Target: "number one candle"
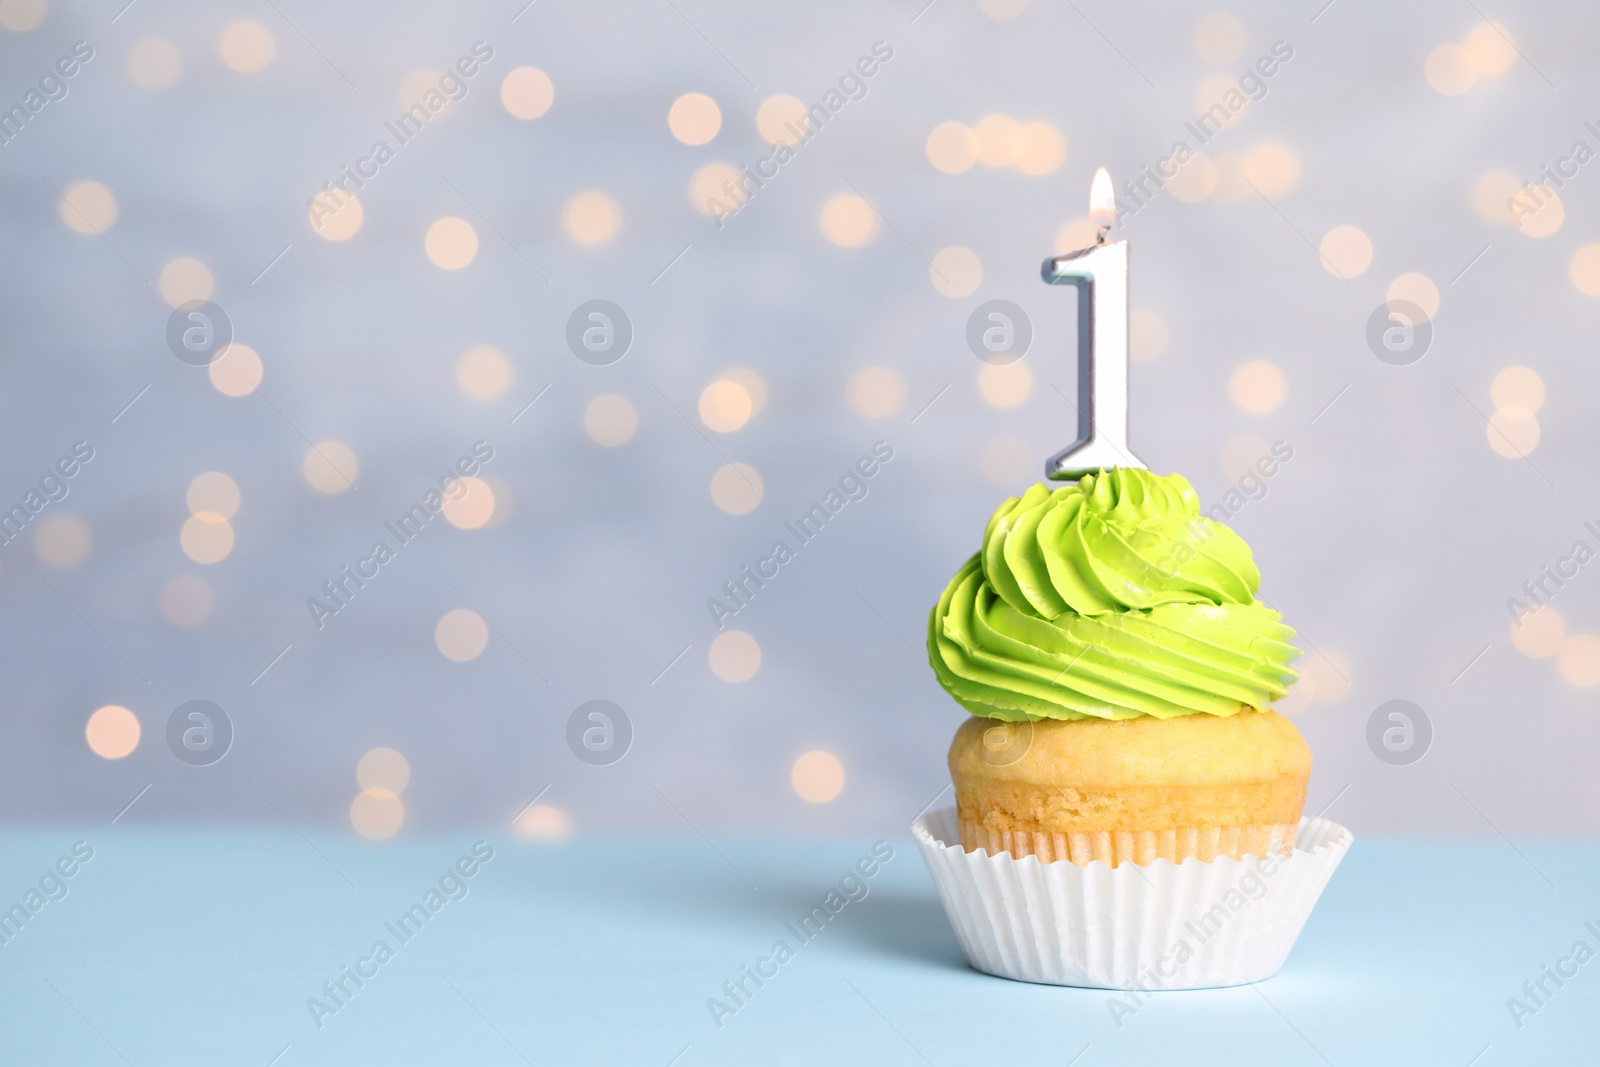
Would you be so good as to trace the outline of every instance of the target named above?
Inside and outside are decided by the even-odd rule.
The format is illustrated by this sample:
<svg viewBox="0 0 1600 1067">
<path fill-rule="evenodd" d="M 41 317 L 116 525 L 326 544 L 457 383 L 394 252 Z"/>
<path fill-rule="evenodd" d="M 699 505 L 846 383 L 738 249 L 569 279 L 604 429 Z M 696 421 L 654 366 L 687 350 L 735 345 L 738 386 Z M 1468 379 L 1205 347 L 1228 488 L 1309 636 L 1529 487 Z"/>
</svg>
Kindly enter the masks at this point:
<svg viewBox="0 0 1600 1067">
<path fill-rule="evenodd" d="M 1044 261 L 1043 278 L 1050 285 L 1072 285 L 1078 290 L 1078 424 L 1076 442 L 1046 461 L 1046 478 L 1072 482 L 1103 468 L 1122 467 L 1144 469 L 1146 465 L 1129 451 L 1129 242 L 1105 240 L 1115 220 L 1114 192 L 1109 172 L 1101 166 L 1093 178 L 1090 195 L 1090 217 L 1097 230 L 1096 245 Z"/>
</svg>

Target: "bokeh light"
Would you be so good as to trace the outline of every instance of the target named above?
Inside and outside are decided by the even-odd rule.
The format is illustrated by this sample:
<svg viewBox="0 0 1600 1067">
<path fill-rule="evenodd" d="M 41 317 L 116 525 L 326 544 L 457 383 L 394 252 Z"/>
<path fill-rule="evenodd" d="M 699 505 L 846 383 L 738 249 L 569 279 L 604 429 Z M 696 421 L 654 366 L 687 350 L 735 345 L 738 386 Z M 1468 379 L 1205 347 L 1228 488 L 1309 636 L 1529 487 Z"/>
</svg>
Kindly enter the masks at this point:
<svg viewBox="0 0 1600 1067">
<path fill-rule="evenodd" d="M 1478 77 L 1478 68 L 1471 52 L 1464 46 L 1453 42 L 1437 46 L 1428 56 L 1424 65 L 1424 74 L 1428 85 L 1438 93 L 1448 96 L 1460 95 L 1472 87 Z"/>
<path fill-rule="evenodd" d="M 1280 142 L 1265 142 L 1250 150 L 1244 157 L 1241 164 L 1241 173 L 1262 195 L 1272 199 L 1291 193 L 1298 185 L 1301 177 L 1301 166 L 1299 158 L 1292 148 Z"/>
<path fill-rule="evenodd" d="M 1203 201 L 1215 191 L 1218 179 L 1218 169 L 1214 161 L 1207 155 L 1196 152 L 1193 157 L 1179 167 L 1174 175 L 1166 181 L 1166 188 L 1177 200 L 1187 203 L 1195 203 Z"/>
<path fill-rule="evenodd" d="M 748 514 L 758 506 L 764 494 L 764 485 L 758 472 L 752 467 L 744 463 L 734 462 L 722 466 L 713 475 L 710 485 L 710 494 L 714 505 L 727 514 L 738 516 Z"/>
<path fill-rule="evenodd" d="M 754 406 L 747 390 L 737 382 L 724 378 L 710 383 L 701 393 L 698 404 L 698 412 L 703 423 L 712 430 L 721 433 L 735 432 L 744 426 L 752 416 Z"/>
<path fill-rule="evenodd" d="M 745 390 L 750 400 L 752 417 L 758 414 L 764 409 L 767 399 L 767 388 L 764 379 L 755 371 L 746 367 L 730 367 L 722 377 L 739 385 Z"/>
<path fill-rule="evenodd" d="M 585 432 L 592 441 L 606 447 L 616 447 L 624 444 L 632 438 L 637 429 L 638 419 L 634 405 L 625 397 L 614 394 L 602 394 L 591 400 L 584 410 L 583 423 Z"/>
<path fill-rule="evenodd" d="M 62 568 L 75 566 L 87 557 L 93 546 L 93 535 L 87 522 L 76 514 L 65 512 L 55 512 L 42 517 L 34 524 L 33 547 L 37 558 L 47 566 Z"/>
<path fill-rule="evenodd" d="M 190 627 L 202 623 L 209 617 L 215 606 L 215 594 L 209 583 L 199 576 L 185 573 L 176 575 L 164 582 L 157 593 L 157 606 L 168 622 L 181 627 Z"/>
<path fill-rule="evenodd" d="M 223 472 L 207 471 L 192 479 L 186 491 L 186 503 L 192 514 L 209 513 L 224 519 L 230 519 L 236 514 L 241 502 L 240 489 L 233 478 Z"/>
<path fill-rule="evenodd" d="M 141 736 L 141 726 L 135 714 L 127 707 L 112 704 L 100 707 L 91 714 L 85 728 L 86 741 L 91 751 L 96 755 L 109 760 L 121 759 L 132 753 L 138 746 Z"/>
<path fill-rule="evenodd" d="M 438 620 L 434 632 L 434 641 L 437 648 L 446 658 L 456 662 L 466 662 L 477 658 L 486 648 L 489 637 L 489 631 L 484 619 L 475 612 L 467 609 L 454 609 L 447 612 Z"/>
<path fill-rule="evenodd" d="M 511 360 L 499 349 L 489 345 L 476 345 L 467 349 L 458 357 L 455 368 L 455 377 L 460 390 L 473 399 L 485 401 L 497 398 L 505 394 L 511 386 L 514 375 Z"/>
<path fill-rule="evenodd" d="M 1267 360 L 1252 360 L 1244 363 L 1237 367 L 1230 378 L 1229 385 L 1230 397 L 1240 409 L 1253 414 L 1265 414 L 1277 410 L 1285 400 L 1288 389 L 1288 378 L 1277 365 Z"/>
<path fill-rule="evenodd" d="M 1354 671 L 1348 659 L 1336 652 L 1312 653 L 1295 664 L 1295 669 L 1312 681 L 1312 699 L 1317 704 L 1326 706 L 1339 704 L 1347 698 L 1354 684 Z"/>
<path fill-rule="evenodd" d="M 1577 687 L 1590 688 L 1600 685 L 1600 636 L 1587 633 L 1579 633 L 1567 638 L 1563 643 L 1558 654 L 1558 669 L 1564 680 Z"/>
<path fill-rule="evenodd" d="M 1490 391 L 1491 399 L 1496 407 L 1516 407 L 1524 409 L 1531 413 L 1538 413 L 1545 399 L 1546 391 L 1542 377 L 1531 368 L 1520 365 L 1512 365 L 1499 372 L 1493 380 Z"/>
<path fill-rule="evenodd" d="M 359 472 L 359 464 L 356 455 L 348 445 L 336 440 L 326 440 L 316 444 L 305 453 L 302 464 L 302 473 L 309 486 L 320 493 L 331 495 L 341 493 L 353 487 Z"/>
<path fill-rule="evenodd" d="M 391 837 L 403 827 L 405 814 L 403 801 L 391 791 L 380 789 L 362 791 L 351 804 L 349 815 L 352 828 L 363 837 L 373 840 L 381 840 Z"/>
<path fill-rule="evenodd" d="M 697 169 L 692 176 L 688 188 L 688 193 L 691 203 L 704 214 L 714 217 L 725 216 L 737 210 L 747 198 L 747 186 L 743 174 L 733 165 L 723 162 L 711 162 Z"/>
<path fill-rule="evenodd" d="M 804 137 L 810 126 L 806 106 L 800 99 L 788 94 L 776 94 L 765 99 L 759 107 L 756 116 L 757 130 L 763 138 L 775 146 L 793 145 Z"/>
<path fill-rule="evenodd" d="M 977 290 L 983 280 L 983 265 L 977 254 L 970 249 L 960 246 L 952 246 L 942 249 L 933 256 L 929 270 L 929 276 L 935 290 L 945 296 L 955 299 L 965 298 Z"/>
<path fill-rule="evenodd" d="M 841 194 L 830 198 L 824 205 L 820 214 L 820 226 L 825 237 L 831 242 L 841 247 L 854 248 L 870 243 L 878 234 L 878 219 L 870 204 L 862 197 L 852 194 Z"/>
<path fill-rule="evenodd" d="M 747 632 L 735 630 L 726 630 L 713 639 L 708 650 L 708 663 L 713 673 L 718 679 L 731 684 L 743 683 L 754 677 L 759 671 L 762 660 L 761 647 L 755 638 Z"/>
<path fill-rule="evenodd" d="M 995 168 L 1011 165 L 1016 162 L 1021 138 L 1021 128 L 1014 118 L 1001 114 L 991 114 L 980 119 L 974 126 L 974 133 L 978 141 L 978 159 L 983 165 Z"/>
<path fill-rule="evenodd" d="M 1218 65 L 1232 63 L 1243 54 L 1247 41 L 1247 34 L 1244 25 L 1234 16 L 1225 12 L 1215 12 L 1205 16 L 1197 23 L 1193 32 L 1193 46 L 1197 55 L 1207 62 Z"/>
<path fill-rule="evenodd" d="M 947 121 L 936 126 L 928 136 L 925 146 L 927 158 L 934 168 L 944 174 L 960 174 L 970 169 L 978 159 L 979 145 L 978 138 L 971 128 L 959 122 Z"/>
<path fill-rule="evenodd" d="M 978 0 L 978 6 L 985 15 L 997 21 L 1007 21 L 1017 18 L 1026 10 L 1029 0 Z"/>
<path fill-rule="evenodd" d="M 48 0 L 0 0 L 0 26 L 12 33 L 24 33 L 32 30 L 42 23 L 48 11 Z"/>
<path fill-rule="evenodd" d="M 210 300 L 214 291 L 214 279 L 210 270 L 202 261 L 185 257 L 172 260 L 163 267 L 158 278 L 158 290 L 164 302 L 175 308 L 186 302 Z"/>
<path fill-rule="evenodd" d="M 225 395 L 236 398 L 248 395 L 259 386 L 263 375 L 262 361 L 256 351 L 247 345 L 232 343 L 208 366 L 208 376 L 214 388 Z"/>
<path fill-rule="evenodd" d="M 1386 292 L 1386 300 L 1390 302 L 1407 301 L 1416 305 L 1431 319 L 1437 314 L 1440 304 L 1440 292 L 1433 280 L 1426 275 L 1414 272 L 1410 272 L 1399 275 L 1391 282 Z"/>
<path fill-rule="evenodd" d="M 602 192 L 591 190 L 578 193 L 569 199 L 563 207 L 561 217 L 562 227 L 569 237 L 580 244 L 591 245 L 603 243 L 613 237 L 621 227 L 622 217 L 620 206 L 613 198 Z"/>
<path fill-rule="evenodd" d="M 379 747 L 368 751 L 359 759 L 356 770 L 356 780 L 363 790 L 383 789 L 397 796 L 405 791 L 410 781 L 411 767 L 403 754 L 393 748 Z"/>
<path fill-rule="evenodd" d="M 429 114 L 427 121 L 435 121 L 450 117 L 457 110 L 458 102 L 441 89 L 440 83 L 443 72 L 427 68 L 412 71 L 403 77 L 397 89 L 396 99 L 401 109 L 409 113 L 419 106 Z"/>
<path fill-rule="evenodd" d="M 1541 428 L 1535 413 L 1519 406 L 1502 406 L 1494 412 L 1486 429 L 1486 437 L 1490 446 L 1497 454 L 1509 459 L 1521 459 L 1532 453 L 1538 445 L 1541 435 Z"/>
<path fill-rule="evenodd" d="M 517 816 L 512 829 L 521 838 L 532 840 L 560 840 L 569 836 L 573 830 L 570 817 L 560 808 L 547 804 L 538 804 L 530 807 Z"/>
<path fill-rule="evenodd" d="M 130 49 L 126 57 L 126 69 L 136 85 L 145 90 L 156 91 L 167 88 L 177 80 L 182 70 L 182 58 L 176 46 L 168 40 L 153 36 L 140 39 Z"/>
<path fill-rule="evenodd" d="M 674 137 L 684 144 L 695 146 L 706 144 L 716 137 L 721 128 L 722 118 L 720 108 L 710 96 L 699 92 L 689 92 L 678 97 L 670 107 L 668 115 L 668 126 Z"/>
<path fill-rule="evenodd" d="M 845 783 L 845 772 L 841 761 L 832 753 L 822 750 L 813 750 L 800 756 L 792 766 L 790 780 L 795 793 L 802 799 L 813 804 L 823 804 L 834 800 L 841 792 Z"/>
<path fill-rule="evenodd" d="M 239 73 L 257 73 L 269 66 L 275 56 L 275 41 L 271 32 L 260 23 L 242 19 L 227 26 L 219 38 L 217 48 L 219 56 L 228 67 Z"/>
<path fill-rule="evenodd" d="M 1497 76 L 1510 70 L 1520 56 L 1509 32 L 1502 24 L 1485 22 L 1479 25 L 1469 32 L 1463 43 L 1477 71 L 1484 76 Z"/>
<path fill-rule="evenodd" d="M 980 394 L 987 403 L 996 408 L 1004 410 L 1015 408 L 1025 403 L 1031 394 L 1033 386 L 1033 374 L 1026 362 L 1019 360 L 1005 365 L 984 364 L 978 373 L 978 386 Z"/>
<path fill-rule="evenodd" d="M 496 497 L 490 485 L 483 479 L 475 477 L 462 477 L 459 485 L 465 489 L 459 491 L 455 485 L 451 487 L 458 495 L 445 495 L 441 513 L 451 525 L 464 530 L 477 529 L 489 523 L 496 511 Z"/>
<path fill-rule="evenodd" d="M 888 418 L 899 412 L 904 406 L 908 393 L 906 381 L 899 371 L 887 366 L 868 366 L 858 371 L 850 378 L 847 389 L 847 399 L 851 408 L 858 413 L 869 418 Z"/>
<path fill-rule="evenodd" d="M 117 198 L 108 187 L 97 181 L 81 180 L 67 186 L 58 202 L 58 214 L 64 224 L 77 233 L 89 235 L 102 234 L 115 223 L 119 211 Z"/>
<path fill-rule="evenodd" d="M 341 192 L 324 192 L 308 206 L 308 217 L 317 236 L 333 242 L 341 242 L 355 235 L 360 229 L 364 220 L 364 207 L 355 195 Z"/>
<path fill-rule="evenodd" d="M 1482 176 L 1474 183 L 1471 199 L 1474 212 L 1484 221 L 1498 225 L 1508 225 L 1514 222 L 1510 206 L 1511 200 L 1518 195 L 1522 185 L 1521 180 L 1514 175 L 1504 171 L 1493 171 Z"/>
<path fill-rule="evenodd" d="M 1023 173 L 1033 176 L 1047 175 L 1059 169 L 1065 160 L 1068 149 L 1065 139 L 1058 129 L 1046 123 L 1035 122 L 1022 125 L 1018 132 L 1015 163 Z"/>
<path fill-rule="evenodd" d="M 987 441 L 980 454 L 980 464 L 986 481 L 997 489 L 1009 492 L 1020 492 L 1022 487 L 1039 480 L 1043 458 L 1018 437 L 1006 436 Z"/>
<path fill-rule="evenodd" d="M 186 519 L 181 528 L 179 539 L 181 550 L 193 562 L 205 565 L 218 563 L 230 554 L 234 545 L 235 536 L 230 522 L 222 516 L 207 512 L 201 512 Z"/>
<path fill-rule="evenodd" d="M 1539 238 L 1551 236 L 1561 228 L 1565 219 L 1564 203 L 1558 193 L 1545 184 L 1537 183 L 1530 188 L 1520 191 L 1512 208 L 1514 223 L 1519 231 L 1528 237 Z"/>
<path fill-rule="evenodd" d="M 1329 230 L 1323 237 L 1319 246 L 1320 262 L 1329 273 L 1347 280 L 1359 276 L 1370 266 L 1373 256 L 1373 247 L 1370 239 L 1364 231 L 1354 226 L 1340 225 Z"/>
<path fill-rule="evenodd" d="M 1133 309 L 1130 313 L 1130 355 L 1134 362 L 1150 362 L 1156 360 L 1166 351 L 1169 341 L 1169 333 L 1165 321 L 1157 312 L 1147 309 Z"/>
<path fill-rule="evenodd" d="M 1565 626 L 1562 617 L 1550 606 L 1529 605 L 1530 610 L 1511 623 L 1511 639 L 1514 647 L 1522 654 L 1531 658 L 1547 658 L 1558 654 L 1565 639 Z"/>
<path fill-rule="evenodd" d="M 1062 226 L 1055 235 L 1053 250 L 1056 255 L 1060 255 L 1092 246 L 1096 243 L 1098 232 L 1096 224 L 1089 217 L 1085 216 L 1073 220 Z"/>
<path fill-rule="evenodd" d="M 1593 243 L 1581 247 L 1574 255 L 1570 263 L 1569 272 L 1573 284 L 1580 293 L 1592 298 L 1600 298 L 1600 243 Z"/>
<path fill-rule="evenodd" d="M 479 243 L 476 231 L 466 220 L 456 217 L 444 217 L 434 222 L 426 232 L 424 244 L 428 259 L 441 269 L 454 270 L 463 268 L 472 262 L 477 254 Z"/>
<path fill-rule="evenodd" d="M 1254 434 L 1242 433 L 1228 437 L 1219 452 L 1219 469 L 1230 482 L 1236 482 L 1246 473 L 1253 470 L 1259 460 L 1270 455 L 1270 445 L 1262 438 Z"/>
<path fill-rule="evenodd" d="M 502 104 L 508 113 L 521 120 L 531 120 L 539 118 L 548 112 L 553 104 L 554 90 L 552 81 L 544 71 L 530 66 L 521 66 L 512 70 L 503 80 L 500 89 L 500 97 Z"/>
</svg>

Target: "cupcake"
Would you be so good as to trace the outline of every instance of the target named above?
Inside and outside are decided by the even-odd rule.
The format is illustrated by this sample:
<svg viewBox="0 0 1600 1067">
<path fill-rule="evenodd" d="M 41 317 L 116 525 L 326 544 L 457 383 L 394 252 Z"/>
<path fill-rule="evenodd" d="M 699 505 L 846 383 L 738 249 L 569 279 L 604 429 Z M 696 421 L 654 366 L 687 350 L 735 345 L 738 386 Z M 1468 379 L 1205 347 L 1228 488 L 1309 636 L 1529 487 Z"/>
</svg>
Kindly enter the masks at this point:
<svg viewBox="0 0 1600 1067">
<path fill-rule="evenodd" d="M 1281 615 L 1255 599 L 1260 579 L 1248 546 L 1229 528 L 1202 515 L 1195 491 L 1183 477 L 1118 467 L 1052 490 L 1040 484 L 1001 505 L 988 522 L 981 550 L 959 570 L 929 616 L 929 658 L 941 686 L 975 717 L 960 726 L 949 753 L 961 846 L 970 850 L 1106 865 L 1286 853 L 1293 848 L 1311 766 L 1310 752 L 1295 726 L 1268 709 L 1297 677 L 1288 664 L 1299 655 Z"/>
<path fill-rule="evenodd" d="M 1280 969 L 1314 904 L 1353 839 L 1343 827 L 1324 819 L 1301 819 L 1312 758 L 1296 727 L 1269 709 L 1297 677 L 1288 664 L 1299 655 L 1279 614 L 1255 599 L 1260 579 L 1249 549 L 1233 531 L 1201 514 L 1195 491 L 1184 478 L 1119 467 L 1086 475 L 1075 486 L 1035 486 L 993 513 L 980 550 L 957 572 L 930 615 L 927 643 L 940 685 L 972 715 L 957 731 L 948 756 L 957 805 L 919 817 L 912 830 L 969 963 L 987 973 L 1026 981 L 1139 990 L 1216 987 L 1259 981 Z"/>
</svg>

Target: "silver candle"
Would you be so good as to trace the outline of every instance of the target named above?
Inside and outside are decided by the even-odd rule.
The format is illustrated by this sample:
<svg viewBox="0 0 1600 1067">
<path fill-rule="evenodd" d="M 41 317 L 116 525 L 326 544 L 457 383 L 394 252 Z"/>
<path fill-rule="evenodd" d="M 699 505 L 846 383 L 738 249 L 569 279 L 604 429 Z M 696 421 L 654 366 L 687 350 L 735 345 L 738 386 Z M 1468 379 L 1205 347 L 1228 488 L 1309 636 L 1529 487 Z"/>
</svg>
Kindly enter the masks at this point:
<svg viewBox="0 0 1600 1067">
<path fill-rule="evenodd" d="M 1145 464 L 1129 451 L 1129 242 L 1106 240 L 1115 220 L 1114 190 L 1108 171 L 1102 166 L 1095 174 L 1090 191 L 1090 217 L 1097 229 L 1097 244 L 1046 260 L 1041 271 L 1047 284 L 1076 286 L 1078 293 L 1078 338 L 1077 437 L 1074 443 L 1046 461 L 1046 478 L 1071 482 L 1103 468 L 1122 467 L 1145 469 Z"/>
</svg>

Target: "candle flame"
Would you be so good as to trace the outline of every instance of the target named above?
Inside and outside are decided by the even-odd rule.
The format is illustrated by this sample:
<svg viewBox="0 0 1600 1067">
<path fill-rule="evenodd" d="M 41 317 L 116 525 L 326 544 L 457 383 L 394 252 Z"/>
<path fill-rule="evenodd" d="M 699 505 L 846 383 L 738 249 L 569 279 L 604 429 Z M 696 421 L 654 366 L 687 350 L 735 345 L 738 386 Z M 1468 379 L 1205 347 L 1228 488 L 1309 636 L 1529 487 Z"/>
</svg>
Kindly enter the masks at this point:
<svg viewBox="0 0 1600 1067">
<path fill-rule="evenodd" d="M 1097 231 L 1097 240 L 1103 243 L 1107 234 L 1115 222 L 1116 216 L 1113 184 L 1107 168 L 1102 166 L 1097 169 L 1091 185 L 1089 216 Z"/>
</svg>

